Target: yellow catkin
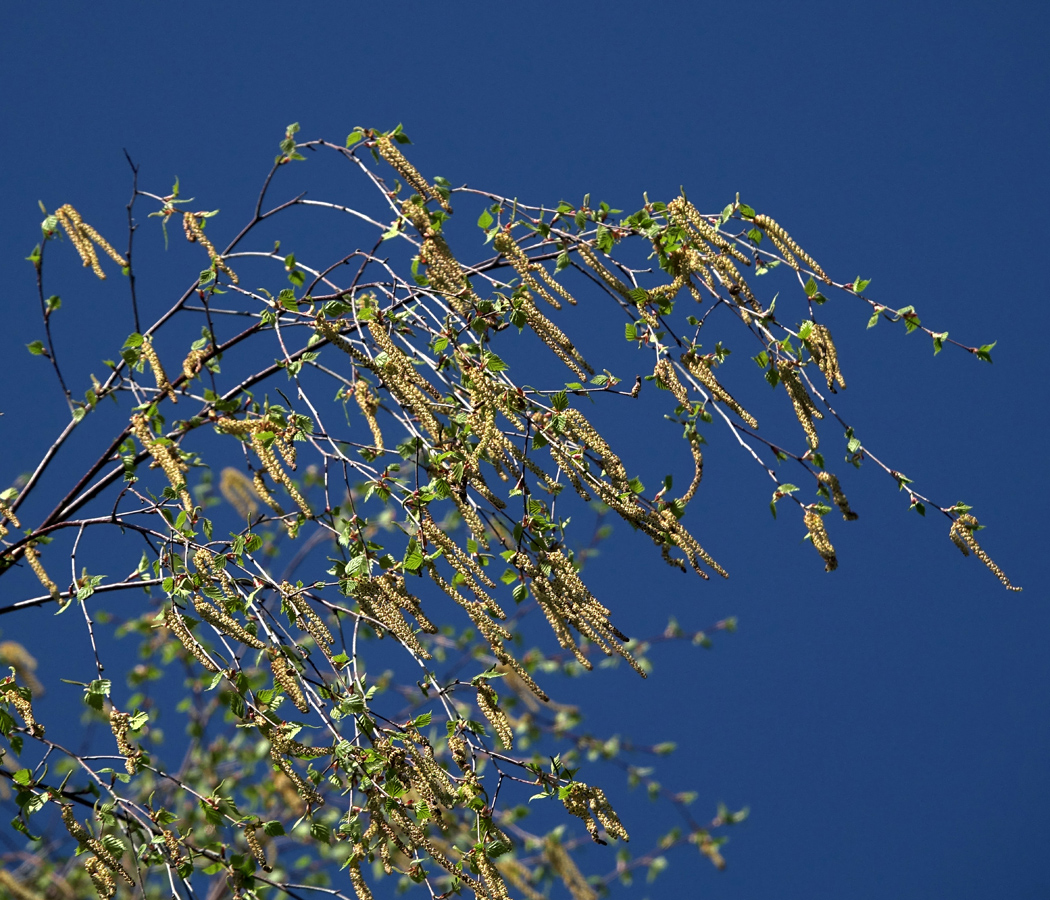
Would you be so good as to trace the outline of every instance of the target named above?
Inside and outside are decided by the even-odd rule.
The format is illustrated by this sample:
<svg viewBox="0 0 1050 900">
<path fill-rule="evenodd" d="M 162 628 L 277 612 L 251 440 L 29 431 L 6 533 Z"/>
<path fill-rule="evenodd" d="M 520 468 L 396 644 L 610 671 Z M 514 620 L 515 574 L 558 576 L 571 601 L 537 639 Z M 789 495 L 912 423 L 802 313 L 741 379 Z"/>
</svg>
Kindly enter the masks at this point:
<svg viewBox="0 0 1050 900">
<path fill-rule="evenodd" d="M 293 665 L 278 651 L 268 650 L 271 668 L 276 686 L 282 689 L 300 712 L 307 713 L 310 707 L 298 682 L 298 674 Z"/>
<path fill-rule="evenodd" d="M 846 383 L 839 366 L 837 351 L 828 328 L 824 325 L 814 324 L 809 336 L 806 340 L 806 344 L 827 382 L 828 388 L 835 392 L 835 384 L 842 388 L 846 388 Z"/>
<path fill-rule="evenodd" d="M 814 547 L 825 562 L 825 571 L 830 572 L 835 570 L 838 565 L 838 561 L 824 525 L 822 517 L 819 513 L 808 508 L 804 514 L 804 521 Z"/>
<path fill-rule="evenodd" d="M 950 531 L 950 538 L 966 556 L 970 550 L 994 574 L 1007 589 L 1013 591 L 1021 591 L 1020 587 L 1012 585 L 1007 576 L 980 546 L 974 535 L 974 530 L 978 527 L 978 522 L 975 517 L 969 514 L 961 514 L 952 524 Z"/>
<path fill-rule="evenodd" d="M 778 362 L 777 369 L 781 381 L 790 398 L 796 417 L 804 431 L 811 449 L 816 450 L 819 445 L 819 436 L 813 420 L 823 418 L 822 414 L 816 407 L 812 399 L 806 390 L 796 369 L 787 362 Z"/>
<path fill-rule="evenodd" d="M 274 481 L 283 484 L 288 493 L 307 518 L 312 518 L 313 514 L 307 502 L 298 490 L 293 481 L 277 460 L 271 445 L 267 446 L 257 431 L 252 433 L 251 444 L 266 471 Z"/>
<path fill-rule="evenodd" d="M 830 283 L 829 278 L 815 261 L 804 251 L 797 244 L 779 224 L 766 215 L 756 215 L 753 221 L 755 225 L 766 233 L 781 252 L 788 264 L 797 270 L 799 266 L 794 257 L 796 257 L 804 263 L 820 278 L 824 281 Z"/>
<path fill-rule="evenodd" d="M 409 185 L 425 199 L 435 200 L 445 212 L 451 214 L 452 210 L 447 200 L 433 187 L 427 182 L 413 165 L 409 162 L 395 145 L 390 136 L 386 135 L 377 135 L 375 139 L 376 147 L 379 153 L 383 158 L 405 181 Z"/>
<path fill-rule="evenodd" d="M 289 584 L 285 582 L 280 587 L 281 594 L 295 615 L 296 626 L 311 634 L 318 645 L 324 649 L 326 645 L 334 645 L 334 637 L 328 627 L 318 614 L 313 610 L 305 596 L 299 593 Z"/>
<path fill-rule="evenodd" d="M 119 875 L 127 884 L 134 885 L 134 882 L 130 875 L 117 858 L 111 854 L 104 844 L 100 840 L 93 838 L 88 838 L 84 843 L 91 850 L 95 853 L 99 861 L 115 874 Z"/>
<path fill-rule="evenodd" d="M 188 513 L 194 512 L 194 503 L 186 487 L 184 473 L 188 467 L 183 461 L 176 446 L 169 441 L 158 440 L 153 434 L 145 416 L 138 414 L 131 417 L 130 429 L 167 477 L 173 489 L 177 491 L 180 500 Z"/>
<path fill-rule="evenodd" d="M 98 895 L 103 900 L 108 900 L 116 894 L 116 884 L 108 868 L 96 857 L 88 857 L 84 863 L 84 867 L 88 874 Z"/>
<path fill-rule="evenodd" d="M 705 241 L 715 246 L 719 251 L 729 254 L 745 265 L 749 265 L 750 261 L 746 255 L 722 234 L 684 197 L 677 197 L 668 204 L 667 213 L 669 219 L 692 235 L 695 241 L 697 235 Z M 698 247 L 702 251 L 708 249 L 702 245 Z"/>
<path fill-rule="evenodd" d="M 378 397 L 373 393 L 368 382 L 359 378 L 354 384 L 354 395 L 358 405 L 368 425 L 373 437 L 373 445 L 380 451 L 384 450 L 384 439 L 376 417 L 380 404 Z"/>
<path fill-rule="evenodd" d="M 119 711 L 114 707 L 110 713 L 110 726 L 118 747 L 118 752 L 125 757 L 125 766 L 128 774 L 136 774 L 138 758 L 142 755 L 140 750 L 128 742 L 127 737 L 129 729 L 130 717 L 128 713 Z"/>
<path fill-rule="evenodd" d="M 183 227 L 187 240 L 191 243 L 198 243 L 204 247 L 213 265 L 219 270 L 226 272 L 233 284 L 239 284 L 239 278 L 227 264 L 205 234 L 196 214 L 186 211 L 183 216 Z"/>
<path fill-rule="evenodd" d="M 509 893 L 501 875 L 493 862 L 486 854 L 484 848 L 478 848 L 473 851 L 473 857 L 474 863 L 482 877 L 483 882 L 488 891 L 488 896 L 493 900 L 510 900 Z"/>
<path fill-rule="evenodd" d="M 171 862 L 176 868 L 182 865 L 185 861 L 185 856 L 180 845 L 177 837 L 174 832 L 165 828 L 161 828 L 161 833 Z"/>
<path fill-rule="evenodd" d="M 223 609 L 213 604 L 206 598 L 200 595 L 194 594 L 193 599 L 195 610 L 202 619 L 212 625 L 218 630 L 240 642 L 255 649 L 266 649 L 266 643 L 248 631 L 235 620 Z"/>
<path fill-rule="evenodd" d="M 598 894 L 590 885 L 581 872 L 570 854 L 563 846 L 556 836 L 549 834 L 544 843 L 544 855 L 552 870 L 561 880 L 570 893 L 574 900 L 597 900 Z"/>
<path fill-rule="evenodd" d="M 586 244 L 580 244 L 578 248 L 579 255 L 590 268 L 596 273 L 603 283 L 626 300 L 633 303 L 634 301 L 631 295 L 631 288 L 612 273 L 600 260 L 592 248 Z"/>
<path fill-rule="evenodd" d="M 479 682 L 476 686 L 478 707 L 482 713 L 492 726 L 506 749 L 513 749 L 513 733 L 508 717 L 498 704 L 498 696 L 491 686 L 483 682 Z"/>
<path fill-rule="evenodd" d="M 844 520 L 857 520 L 858 514 L 851 510 L 848 500 L 842 490 L 836 476 L 830 472 L 824 471 L 817 473 L 817 480 L 828 487 L 831 493 L 833 501 L 842 514 Z"/>
<path fill-rule="evenodd" d="M 361 859 L 354 859 L 347 866 L 350 880 L 358 900 L 373 900 L 373 896 L 371 891 L 360 870 Z"/>
<path fill-rule="evenodd" d="M 420 262 L 425 265 L 429 288 L 447 297 L 453 308 L 461 315 L 466 316 L 479 299 L 440 232 L 431 225 L 429 214 L 424 206 L 407 199 L 402 205 L 402 215 L 416 227 L 423 239 L 419 253 Z"/>
<path fill-rule="evenodd" d="M 24 551 L 26 560 L 41 584 L 50 594 L 55 601 L 60 601 L 60 592 L 58 587 L 48 575 L 41 561 L 39 552 L 33 544 L 26 544 Z"/>
<path fill-rule="evenodd" d="M 679 379 L 670 360 L 664 358 L 657 363 L 653 373 L 658 383 L 669 389 L 680 405 L 687 407 L 692 406 L 686 389 Z"/>
<path fill-rule="evenodd" d="M 722 402 L 749 426 L 754 429 L 758 429 L 758 423 L 754 416 L 747 412 L 725 389 L 717 379 L 711 369 L 711 359 L 690 353 L 686 353 L 681 358 L 682 363 L 690 373 L 694 375 L 709 392 L 713 401 Z"/>
<path fill-rule="evenodd" d="M 172 606 L 167 606 L 164 612 L 164 621 L 167 626 L 176 636 L 191 655 L 206 669 L 212 672 L 219 672 L 218 666 L 210 658 L 189 630 L 179 612 Z"/>
<path fill-rule="evenodd" d="M 581 381 L 586 381 L 589 375 L 593 375 L 594 371 L 565 334 L 540 312 L 531 296 L 528 292 L 521 292 L 515 300 L 519 300 L 527 323 L 537 335 L 567 367 L 571 369 Z"/>
<path fill-rule="evenodd" d="M 202 370 L 206 360 L 210 355 L 212 351 L 211 344 L 205 347 L 197 349 L 191 349 L 182 363 L 182 370 L 187 382 L 192 381 Z"/>
<path fill-rule="evenodd" d="M 272 871 L 272 867 L 269 865 L 261 844 L 258 838 L 255 825 L 245 825 L 244 828 L 245 839 L 252 856 L 256 862 L 263 871 L 268 873 Z"/>
<path fill-rule="evenodd" d="M 93 244 L 97 244 L 100 249 L 115 262 L 123 268 L 127 268 L 128 262 L 118 253 L 112 247 L 95 229 L 83 222 L 78 212 L 70 204 L 65 204 L 54 213 L 56 217 L 80 256 L 85 267 L 90 266 L 97 277 L 104 280 L 106 277 L 100 266 Z"/>
<path fill-rule="evenodd" d="M 601 789 L 581 782 L 573 782 L 568 787 L 563 798 L 563 803 L 569 813 L 581 819 L 593 840 L 601 843 L 597 823 L 600 822 L 610 836 L 625 841 L 629 841 L 629 836 Z"/>
<path fill-rule="evenodd" d="M 690 450 L 694 460 L 694 475 L 689 487 L 679 500 L 683 503 L 688 503 L 694 496 L 701 482 L 703 474 L 703 456 L 699 439 L 697 436 L 691 436 L 688 442 Z"/>
<path fill-rule="evenodd" d="M 144 335 L 140 351 L 143 358 L 148 362 L 155 379 L 158 391 L 166 394 L 173 403 L 177 403 L 177 397 L 152 343 L 150 335 Z"/>
<path fill-rule="evenodd" d="M 23 720 L 27 730 L 32 736 L 43 737 L 45 732 L 44 726 L 40 725 L 36 720 L 33 712 L 31 699 L 26 696 L 29 692 L 27 688 L 21 688 L 14 682 L 13 677 L 9 676 L 0 683 L 0 698 L 12 704 Z"/>
<path fill-rule="evenodd" d="M 22 527 L 19 519 L 6 501 L 0 500 L 0 520 L 5 519 L 11 523 L 16 528 Z M 6 536 L 8 529 L 2 524 L 0 524 L 0 537 Z"/>
<path fill-rule="evenodd" d="M 251 519 L 258 511 L 259 507 L 258 502 L 259 496 L 250 479 L 238 469 L 231 467 L 226 467 L 220 472 L 219 489 L 224 498 L 236 511 L 242 519 Z"/>
<path fill-rule="evenodd" d="M 556 309 L 561 309 L 561 304 L 536 277 L 536 274 L 560 296 L 572 305 L 576 305 L 576 300 L 538 263 L 533 263 L 513 238 L 509 231 L 500 231 L 495 236 L 493 243 L 496 250 L 506 257 L 526 287 L 543 298 Z"/>
</svg>

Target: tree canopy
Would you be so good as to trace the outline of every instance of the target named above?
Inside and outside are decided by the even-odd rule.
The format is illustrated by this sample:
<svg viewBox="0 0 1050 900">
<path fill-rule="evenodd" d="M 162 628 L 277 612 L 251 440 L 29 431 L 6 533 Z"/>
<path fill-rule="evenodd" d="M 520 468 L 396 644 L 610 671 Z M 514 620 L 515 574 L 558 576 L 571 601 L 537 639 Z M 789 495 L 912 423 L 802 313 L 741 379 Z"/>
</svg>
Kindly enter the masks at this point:
<svg viewBox="0 0 1050 900">
<path fill-rule="evenodd" d="M 409 159 L 405 132 L 355 128 L 344 142 L 301 140 L 290 125 L 248 221 L 224 242 L 220 217 L 176 184 L 165 194 L 140 185 L 135 164 L 126 238 L 100 234 L 74 200 L 44 214 L 42 238 L 31 254 L 45 335 L 27 348 L 47 362 L 71 418 L 32 472 L 0 495 L 4 536 L 0 575 L 31 568 L 40 590 L 0 607 L 6 617 L 42 605 L 82 619 L 95 666 L 77 675 L 91 727 L 75 747 L 51 737 L 63 725 L 37 719 L 32 699 L 66 671 L 60 652 L 38 663 L 13 641 L 2 646 L 12 674 L 0 684 L 6 777 L 32 864 L 0 877 L 14 897 L 132 896 L 359 897 L 397 885 L 440 896 L 469 891 L 489 900 L 567 892 L 583 900 L 642 869 L 657 876 L 673 847 L 689 844 L 720 868 L 726 832 L 747 810 L 694 811 L 707 799 L 665 790 L 635 758 L 674 748 L 584 737 L 575 729 L 586 710 L 558 701 L 558 678 L 623 664 L 645 679 L 654 640 L 710 641 L 735 625 L 727 618 L 702 631 L 633 636 L 617 626 L 618 597 L 591 594 L 586 568 L 614 520 L 690 579 L 729 578 L 688 505 L 703 488 L 705 446 L 716 441 L 737 446 L 757 478 L 770 480 L 769 512 L 796 522 L 826 572 L 837 569 L 836 530 L 863 526 L 848 499 L 850 475 L 865 464 L 1010 590 L 1018 590 L 978 542 L 979 522 L 969 504 L 931 497 L 879 453 L 835 405 L 852 373 L 821 314 L 825 303 L 850 303 L 869 325 L 925 333 L 935 354 L 948 349 L 990 363 L 993 345 L 969 345 L 923 322 L 916 307 L 890 308 L 868 296 L 868 280 L 835 278 L 771 215 L 740 200 L 704 212 L 684 193 L 626 212 L 590 198 L 539 205 L 421 174 Z M 73 253 L 100 279 L 125 280 L 104 375 L 82 392 L 67 379 L 52 333 L 61 305 L 46 264 L 57 253 Z M 615 760 L 668 809 L 668 829 L 656 846 L 635 848 L 606 791 L 588 772 L 588 757 Z M 677 424 L 679 469 L 648 485 L 611 435 L 652 413 Z M 136 291 L 136 241 L 168 241 L 186 280 L 163 304 Z M 353 176 L 346 197 L 269 199 L 326 154 Z M 585 872 L 575 851 L 589 842 L 613 845 L 601 871 Z M 111 591 L 144 595 L 132 614 L 104 611 Z M 44 494 L 51 511 L 36 521 L 20 520 L 20 506 Z M 75 452 L 83 468 L 57 463 Z"/>
</svg>

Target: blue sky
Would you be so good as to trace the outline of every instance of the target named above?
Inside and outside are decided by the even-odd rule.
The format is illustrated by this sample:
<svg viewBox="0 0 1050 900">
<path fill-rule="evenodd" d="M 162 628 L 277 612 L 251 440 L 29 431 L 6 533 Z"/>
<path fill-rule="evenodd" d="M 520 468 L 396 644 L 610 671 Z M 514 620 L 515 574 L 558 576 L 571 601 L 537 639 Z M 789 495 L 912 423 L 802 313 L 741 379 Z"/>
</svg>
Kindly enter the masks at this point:
<svg viewBox="0 0 1050 900">
<path fill-rule="evenodd" d="M 130 184 L 123 148 L 142 166 L 143 186 L 164 192 L 175 176 L 231 230 L 246 217 L 286 124 L 302 122 L 302 135 L 341 141 L 354 126 L 405 127 L 421 170 L 539 203 L 592 195 L 626 210 L 685 188 L 701 209 L 720 209 L 736 195 L 783 222 L 837 279 L 872 278 L 871 296 L 893 308 L 915 304 L 925 322 L 971 344 L 997 342 L 992 367 L 948 350 L 934 358 L 927 338 L 882 325 L 868 332 L 862 309 L 829 310 L 850 386 L 840 401 L 868 443 L 945 505 L 963 498 L 987 527 L 981 540 L 1024 593 L 1007 594 L 984 568 L 951 547 L 943 521 L 908 513 L 906 499 L 869 466 L 850 493 L 863 518 L 834 536 L 842 568 L 826 576 L 795 519 L 770 519 L 767 484 L 727 447 L 712 448 L 696 528 L 733 575 L 725 585 L 675 579 L 643 542 L 618 532 L 587 578 L 633 633 L 659 632 L 670 614 L 692 628 L 735 614 L 741 629 L 709 652 L 669 645 L 653 653 L 656 672 L 644 685 L 601 672 L 569 688 L 594 703 L 590 726 L 681 747 L 659 775 L 668 787 L 699 790 L 697 805 L 751 806 L 752 818 L 732 833 L 726 873 L 684 850 L 651 889 L 639 883 L 621 896 L 927 898 L 1042 897 L 1050 893 L 1045 849 L 1050 839 L 1050 676 L 1045 542 L 1047 391 L 1044 373 L 1048 109 L 1047 8 L 1032 3 L 871 3 L 630 4 L 624 3 L 279 4 L 261 3 L 57 3 L 7 7 L 0 28 L 0 64 L 8 137 L 2 144 L 0 244 L 4 299 L 3 483 L 30 467 L 66 418 L 57 393 L 23 345 L 41 336 L 31 268 L 23 260 L 39 234 L 40 209 L 71 201 L 105 233 L 120 233 Z M 70 263 L 58 339 L 83 379 L 93 359 L 114 355 L 127 330 L 95 294 L 75 295 L 83 283 Z M 644 470 L 660 439 L 652 430 L 625 430 L 620 449 Z M 3 620 L 4 638 L 32 640 L 22 629 L 48 624 Z M 163 305 L 164 284 L 153 282 L 144 301 Z M 646 806 L 627 797 L 628 808 L 644 818 Z"/>
</svg>

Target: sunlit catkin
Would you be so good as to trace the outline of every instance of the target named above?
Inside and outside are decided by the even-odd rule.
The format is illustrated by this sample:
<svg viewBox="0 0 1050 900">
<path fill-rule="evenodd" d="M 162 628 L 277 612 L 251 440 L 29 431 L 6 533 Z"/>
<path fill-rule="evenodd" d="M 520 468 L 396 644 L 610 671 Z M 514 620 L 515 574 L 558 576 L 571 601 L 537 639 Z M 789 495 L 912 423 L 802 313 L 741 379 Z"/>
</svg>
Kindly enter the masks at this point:
<svg viewBox="0 0 1050 900">
<path fill-rule="evenodd" d="M 544 855 L 552 870 L 562 881 L 574 900 L 597 900 L 598 894 L 591 886 L 581 872 L 572 856 L 564 847 L 555 834 L 547 835 L 543 849 Z"/>
<path fill-rule="evenodd" d="M 830 572 L 835 570 L 838 565 L 837 559 L 820 514 L 814 510 L 808 508 L 804 514 L 804 521 L 814 547 L 825 562 L 825 571 Z"/>
<path fill-rule="evenodd" d="M 257 826 L 253 825 L 244 825 L 244 831 L 245 839 L 252 856 L 258 865 L 263 871 L 268 873 L 272 871 L 272 867 L 268 863 L 263 849 L 257 834 Z"/>
<path fill-rule="evenodd" d="M 1008 590 L 1021 591 L 1020 587 L 1012 585 L 1006 575 L 980 546 L 973 533 L 978 527 L 978 522 L 974 516 L 964 513 L 953 522 L 950 531 L 950 537 L 965 555 L 969 555 L 968 551 L 972 551 L 1000 581 Z"/>
<path fill-rule="evenodd" d="M 136 773 L 138 760 L 141 755 L 141 751 L 130 743 L 127 739 L 130 723 L 130 715 L 125 712 L 120 712 L 114 707 L 110 713 L 110 726 L 118 747 L 118 752 L 125 757 L 125 767 L 128 774 L 132 775 Z"/>
<path fill-rule="evenodd" d="M 740 405 L 718 381 L 711 369 L 712 359 L 691 353 L 686 353 L 681 358 L 682 363 L 690 373 L 694 375 L 709 392 L 713 400 L 722 402 L 746 423 L 750 427 L 754 429 L 758 428 L 757 420 Z"/>
<path fill-rule="evenodd" d="M 826 471 L 817 472 L 817 479 L 830 490 L 833 501 L 842 514 L 844 520 L 857 520 L 858 514 L 851 510 L 848 500 L 842 490 L 836 475 Z"/>
<path fill-rule="evenodd" d="M 149 365 L 155 379 L 158 391 L 167 395 L 173 403 L 177 403 L 177 397 L 152 343 L 150 335 L 144 335 L 140 351 L 142 356 Z"/>
<path fill-rule="evenodd" d="M 45 732 L 44 726 L 38 723 L 35 718 L 28 688 L 18 686 L 14 681 L 12 675 L 0 682 L 0 698 L 13 706 L 21 717 L 29 734 L 35 737 L 43 737 Z"/>
<path fill-rule="evenodd" d="M 258 511 L 259 507 L 258 502 L 259 496 L 251 480 L 238 469 L 231 467 L 225 467 L 220 474 L 219 487 L 220 492 L 224 498 L 236 511 L 239 517 L 246 520 L 251 519 Z"/>
<path fill-rule="evenodd" d="M 60 601 L 60 592 L 58 587 L 48 575 L 42 563 L 39 552 L 33 544 L 27 544 L 24 549 L 25 559 L 41 584 L 49 593 L 54 600 Z"/>
<path fill-rule="evenodd" d="M 166 606 L 164 613 L 164 621 L 168 628 L 175 634 L 186 649 L 204 668 L 212 672 L 219 672 L 218 666 L 210 658 L 189 630 L 178 611 L 172 606 Z"/>
<path fill-rule="evenodd" d="M 478 708 L 489 722 L 505 747 L 510 750 L 513 746 L 513 734 L 509 719 L 498 703 L 498 696 L 491 686 L 483 682 L 476 684 Z"/>
<path fill-rule="evenodd" d="M 268 654 L 275 685 L 285 693 L 300 712 L 307 713 L 310 707 L 298 682 L 298 673 L 294 667 L 281 652 L 270 649 Z"/>
<path fill-rule="evenodd" d="M 799 266 L 794 257 L 796 257 L 808 266 L 817 276 L 826 282 L 830 282 L 828 277 L 817 263 L 804 251 L 797 244 L 780 225 L 768 216 L 764 215 L 756 215 L 753 220 L 755 225 L 766 233 L 777 247 L 789 265 L 797 270 Z"/>
<path fill-rule="evenodd" d="M 96 857 L 89 857 L 84 861 L 84 866 L 97 893 L 102 900 L 108 900 L 116 894 L 116 884 L 108 868 Z"/>
<path fill-rule="evenodd" d="M 65 204 L 55 211 L 55 216 L 80 256 L 85 267 L 90 266 L 97 277 L 104 280 L 106 277 L 100 266 L 93 244 L 97 244 L 111 259 L 123 268 L 128 266 L 127 261 L 115 251 L 109 243 L 99 235 L 95 229 L 83 222 L 78 212 L 70 204 Z"/>
<path fill-rule="evenodd" d="M 379 153 L 383 158 L 404 180 L 411 187 L 425 199 L 435 200 L 445 212 L 451 214 L 452 210 L 448 202 L 437 189 L 431 186 L 397 148 L 389 135 L 376 135 L 375 140 L 376 147 Z"/>
<path fill-rule="evenodd" d="M 239 284 L 239 278 L 227 264 L 205 234 L 196 214 L 186 211 L 183 216 L 183 222 L 184 232 L 188 241 L 192 243 L 198 243 L 205 248 L 212 263 L 216 269 L 226 272 L 233 284 Z"/>
<path fill-rule="evenodd" d="M 806 343 L 813 357 L 826 380 L 828 388 L 834 391 L 836 382 L 842 389 L 846 388 L 846 383 L 840 369 L 837 352 L 829 330 L 825 325 L 815 324 L 812 329 Z"/>
<path fill-rule="evenodd" d="M 384 450 L 384 439 L 376 417 L 380 403 L 378 397 L 373 393 L 369 384 L 363 379 L 358 379 L 354 386 L 354 395 L 362 414 L 365 418 L 373 437 L 373 445 L 380 451 Z"/>
<path fill-rule="evenodd" d="M 818 410 L 803 384 L 796 368 L 787 362 L 778 362 L 777 367 L 778 374 L 790 398 L 795 414 L 807 437 L 810 448 L 816 450 L 819 445 L 819 436 L 813 420 L 823 418 L 822 413 Z"/>
</svg>

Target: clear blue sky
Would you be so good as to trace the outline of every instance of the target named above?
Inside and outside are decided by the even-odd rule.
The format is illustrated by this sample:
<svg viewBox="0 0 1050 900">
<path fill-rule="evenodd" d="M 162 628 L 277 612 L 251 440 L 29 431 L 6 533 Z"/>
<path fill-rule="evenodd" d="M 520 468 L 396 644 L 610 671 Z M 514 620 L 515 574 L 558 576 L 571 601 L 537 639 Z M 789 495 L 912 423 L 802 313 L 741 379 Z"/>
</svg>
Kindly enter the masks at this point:
<svg viewBox="0 0 1050 900">
<path fill-rule="evenodd" d="M 770 520 L 767 483 L 728 450 L 711 452 L 697 529 L 733 576 L 725 585 L 688 582 L 650 558 L 652 548 L 619 532 L 589 579 L 632 632 L 659 631 L 671 613 L 693 628 L 736 614 L 741 630 L 709 652 L 678 646 L 654 653 L 655 675 L 644 684 L 598 675 L 573 688 L 594 697 L 615 684 L 617 702 L 596 707 L 592 727 L 681 746 L 660 776 L 668 787 L 699 790 L 697 806 L 750 805 L 753 816 L 733 833 L 724 874 L 686 850 L 651 888 L 639 883 L 621 896 L 733 898 L 1033 898 L 1050 896 L 1050 682 L 1046 520 L 1045 264 L 1048 241 L 1048 7 L 1034 3 L 563 3 L 327 4 L 114 2 L 13 4 L 0 13 L 0 71 L 6 124 L 0 173 L 5 399 L 0 402 L 5 485 L 37 459 L 66 415 L 23 346 L 40 335 L 31 269 L 23 260 L 39 235 L 39 198 L 51 209 L 70 201 L 118 234 L 130 185 L 123 147 L 142 165 L 143 186 L 164 191 L 175 176 L 231 229 L 244 218 L 286 123 L 300 121 L 304 136 L 341 140 L 354 125 L 407 128 L 422 170 L 538 203 L 591 195 L 632 211 L 643 192 L 669 199 L 682 184 L 701 208 L 719 209 L 736 194 L 785 223 L 836 278 L 872 277 L 871 296 L 894 308 L 914 303 L 927 323 L 971 344 L 998 341 L 992 367 L 947 350 L 935 359 L 927 339 L 881 325 L 869 333 L 861 310 L 836 312 L 836 333 L 850 385 L 842 403 L 869 443 L 937 499 L 974 504 L 985 544 L 1024 592 L 1007 594 L 984 568 L 955 551 L 942 518 L 921 520 L 887 481 L 866 468 L 850 496 L 863 518 L 835 535 L 842 568 L 825 576 L 795 519 Z M 56 319 L 60 344 L 113 357 L 109 311 L 77 309 L 75 287 L 64 290 L 74 335 Z M 653 434 L 634 433 L 622 453 L 644 464 Z M 24 624 L 8 618 L 3 637 L 31 641 Z M 628 800 L 626 816 L 645 817 L 645 803 Z M 146 303 L 168 299 L 156 283 Z"/>
</svg>

